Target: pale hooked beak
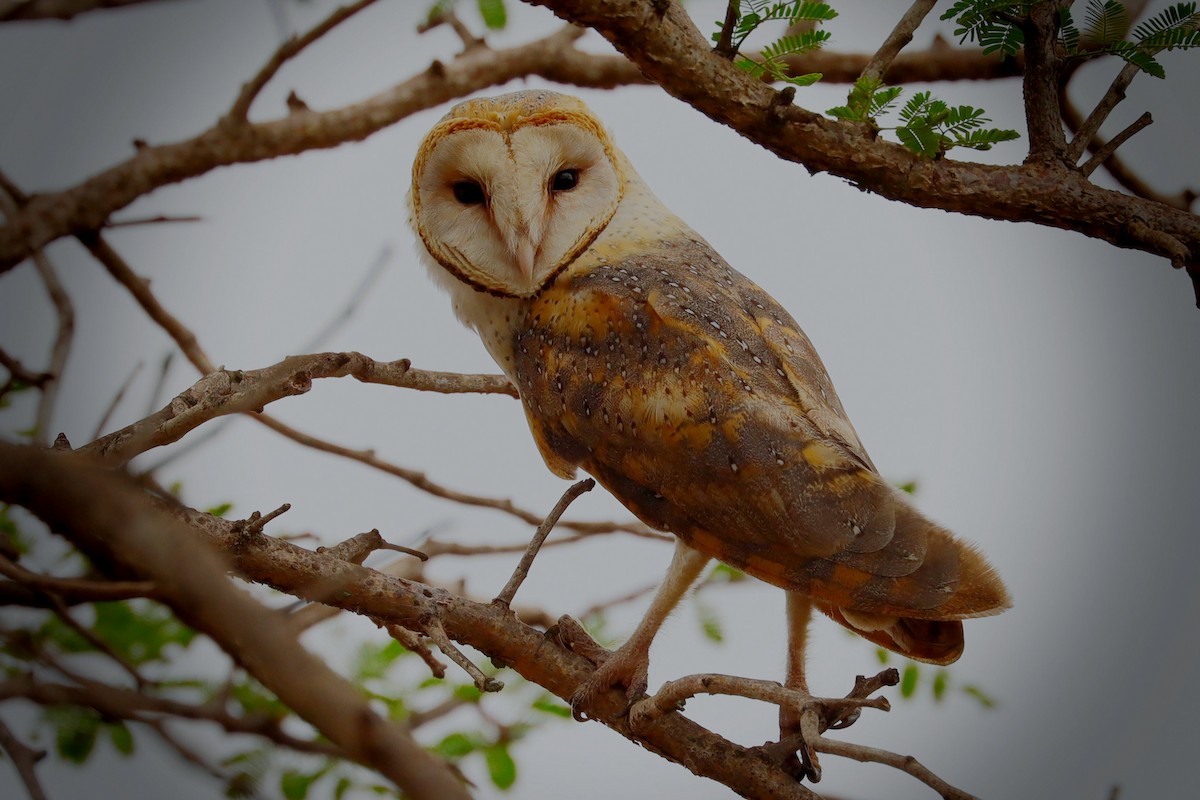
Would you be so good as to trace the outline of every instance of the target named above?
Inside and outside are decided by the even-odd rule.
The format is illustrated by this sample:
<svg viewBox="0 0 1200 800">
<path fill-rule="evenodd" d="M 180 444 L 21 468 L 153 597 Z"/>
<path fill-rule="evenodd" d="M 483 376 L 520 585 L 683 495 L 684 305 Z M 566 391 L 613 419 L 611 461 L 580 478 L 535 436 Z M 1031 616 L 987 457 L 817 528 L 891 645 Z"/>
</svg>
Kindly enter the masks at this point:
<svg viewBox="0 0 1200 800">
<path fill-rule="evenodd" d="M 532 281 L 534 267 L 537 251 L 537 245 L 532 236 L 522 236 L 516 246 L 514 254 L 521 276 L 528 281 Z"/>
</svg>

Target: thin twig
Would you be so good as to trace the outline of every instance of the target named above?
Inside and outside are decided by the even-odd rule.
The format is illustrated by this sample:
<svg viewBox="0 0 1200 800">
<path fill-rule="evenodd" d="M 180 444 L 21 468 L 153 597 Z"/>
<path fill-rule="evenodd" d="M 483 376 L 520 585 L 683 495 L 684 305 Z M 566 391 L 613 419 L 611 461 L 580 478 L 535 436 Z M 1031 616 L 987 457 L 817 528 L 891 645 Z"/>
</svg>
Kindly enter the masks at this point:
<svg viewBox="0 0 1200 800">
<path fill-rule="evenodd" d="M 78 635 L 89 643 L 93 648 L 107 656 L 129 675 L 133 678 L 139 689 L 143 690 L 154 683 L 140 674 L 134 665 L 114 649 L 103 639 L 74 619 L 63 601 L 54 595 L 49 594 L 51 605 L 57 616 Z"/>
<path fill-rule="evenodd" d="M 476 688 L 482 692 L 498 692 L 504 687 L 503 682 L 483 674 L 461 651 L 449 638 L 445 632 L 441 622 L 435 617 L 426 623 L 426 634 L 438 647 L 442 652 L 464 670 L 472 679 Z"/>
<path fill-rule="evenodd" d="M 33 572 L 18 565 L 4 556 L 0 554 L 0 573 L 16 582 L 30 587 L 44 593 L 52 593 L 67 602 L 82 600 L 87 602 L 113 600 L 125 600 L 137 597 L 155 597 L 156 588 L 152 581 L 94 581 L 85 579 L 63 578 L 48 576 Z"/>
<path fill-rule="evenodd" d="M 256 97 L 284 63 L 297 55 L 305 48 L 327 33 L 339 24 L 375 2 L 377 0 L 359 0 L 353 4 L 339 8 L 323 21 L 302 36 L 289 38 L 279 47 L 263 67 L 244 85 L 223 121 L 227 124 L 239 124 L 245 122 L 251 105 Z"/>
<path fill-rule="evenodd" d="M 0 22 L 36 20 L 69 20 L 80 14 L 93 11 L 147 2 L 150 0 L 0 0 Z"/>
<path fill-rule="evenodd" d="M 19 360 L 0 348 L 0 363 L 10 374 L 11 378 L 29 386 L 40 387 L 53 378 L 52 374 L 45 372 L 36 372 L 25 367 Z"/>
<path fill-rule="evenodd" d="M 1083 176 L 1090 176 L 1094 170 L 1109 159 L 1117 149 L 1130 138 L 1153 122 L 1151 112 L 1145 112 L 1110 141 L 1097 148 L 1092 157 L 1079 168 Z"/>
<path fill-rule="evenodd" d="M 35 769 L 36 763 L 46 756 L 46 751 L 30 748 L 18 739 L 0 718 L 0 749 L 7 753 L 29 794 L 30 800 L 46 800 L 46 796 L 38 780 Z"/>
<path fill-rule="evenodd" d="M 499 594 L 494 598 L 493 602 L 508 607 L 520 586 L 526 578 L 534 560 L 543 543 L 569 505 L 582 494 L 591 491 L 595 486 L 595 480 L 588 478 L 569 487 L 538 528 L 526 551 L 509 580 Z"/>
<path fill-rule="evenodd" d="M 732 59 L 736 53 L 732 43 L 732 35 L 740 16 L 740 0 L 728 0 L 725 17 L 714 51 L 726 59 Z"/>
<path fill-rule="evenodd" d="M 444 24 L 451 28 L 463 44 L 465 53 L 477 48 L 486 46 L 484 39 L 475 36 L 451 8 L 447 8 L 431 16 L 417 27 L 418 34 L 423 34 Z"/>
<path fill-rule="evenodd" d="M 654 696 L 635 703 L 630 710 L 630 724 L 636 730 L 644 728 L 668 712 L 678 710 L 686 700 L 699 694 L 732 695 L 754 699 L 784 707 L 803 709 L 811 707 L 821 711 L 836 711 L 868 707 L 888 712 L 890 705 L 885 697 L 814 698 L 805 692 L 788 688 L 777 682 L 718 674 L 695 674 L 665 683 Z"/>
<path fill-rule="evenodd" d="M 118 390 L 98 422 L 91 438 L 95 439 L 100 437 L 109 420 L 131 385 L 144 366 L 144 361 L 138 361 Z"/>
<path fill-rule="evenodd" d="M 979 800 L 976 797 L 951 785 L 932 772 L 911 755 L 901 755 L 880 749 L 826 738 L 822 736 L 818 736 L 809 743 L 819 752 L 848 758 L 865 763 L 876 763 L 886 765 L 907 773 L 936 791 L 945 800 Z"/>
<path fill-rule="evenodd" d="M 32 256 L 35 267 L 55 308 L 58 321 L 55 338 L 46 372 L 54 377 L 44 384 L 38 406 L 35 426 L 34 441 L 44 445 L 50 441 L 50 427 L 62 378 L 70 352 L 75 326 L 75 313 L 73 305 L 52 264 L 42 251 L 35 251 Z"/>
<path fill-rule="evenodd" d="M 79 240 L 108 271 L 112 277 L 127 289 L 152 320 L 166 331 L 184 354 L 202 374 L 208 375 L 217 368 L 200 346 L 194 333 L 165 309 L 149 289 L 149 282 L 135 274 L 127 262 L 97 232 L 78 236 Z"/>
<path fill-rule="evenodd" d="M 1075 164 L 1087 148 L 1090 141 L 1097 133 L 1111 112 L 1125 97 L 1125 90 L 1140 70 L 1138 66 L 1132 63 L 1127 63 L 1116 76 L 1105 94 L 1085 120 L 1067 147 L 1064 156 L 1067 163 Z"/>
<path fill-rule="evenodd" d="M 383 274 L 393 257 L 393 247 L 385 243 L 367 268 L 345 303 L 314 335 L 299 348 L 299 352 L 313 352 L 323 349 L 332 339 L 354 316 L 362 302 L 371 294 L 371 290 Z"/>
<path fill-rule="evenodd" d="M 860 78 L 881 80 L 901 50 L 911 42 L 915 31 L 935 4 L 937 0 L 916 0 L 905 13 L 863 70 Z"/>
<path fill-rule="evenodd" d="M 395 623 L 387 623 L 383 626 L 390 636 L 408 650 L 418 655 L 424 662 L 430 670 L 432 675 L 437 678 L 445 678 L 446 668 L 436 657 L 421 639 L 419 634 Z"/>
<path fill-rule="evenodd" d="M 402 553 L 416 557 L 422 561 L 428 560 L 429 556 L 420 551 L 402 546 L 392 544 L 383 539 L 377 528 L 367 532 L 356 535 L 334 546 L 317 548 L 318 553 L 327 553 L 336 557 L 354 564 L 361 565 L 367 556 L 378 550 L 389 550 Z"/>
<path fill-rule="evenodd" d="M 190 223 L 203 221 L 204 218 L 198 215 L 182 215 L 178 216 L 156 215 L 152 217 L 135 218 L 119 220 L 108 220 L 103 227 L 110 229 L 154 224 L 177 223 Z"/>
</svg>

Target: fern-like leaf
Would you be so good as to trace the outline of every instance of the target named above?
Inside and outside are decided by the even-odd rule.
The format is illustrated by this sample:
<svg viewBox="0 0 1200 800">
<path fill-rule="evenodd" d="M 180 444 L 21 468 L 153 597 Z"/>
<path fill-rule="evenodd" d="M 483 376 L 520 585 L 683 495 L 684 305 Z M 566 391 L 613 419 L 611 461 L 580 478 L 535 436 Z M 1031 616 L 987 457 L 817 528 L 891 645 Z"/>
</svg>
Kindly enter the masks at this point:
<svg viewBox="0 0 1200 800">
<path fill-rule="evenodd" d="M 1075 25 L 1069 7 L 1061 7 L 1059 11 L 1059 40 L 1068 54 L 1073 55 L 1079 53 L 1080 32 Z"/>
<path fill-rule="evenodd" d="M 1133 64 L 1146 73 L 1159 78 L 1165 78 L 1165 70 L 1152 54 L 1138 44 L 1123 41 L 1115 44 L 1108 51 L 1129 63 Z"/>
<path fill-rule="evenodd" d="M 1084 39 L 1098 48 L 1106 49 L 1123 39 L 1129 28 L 1130 21 L 1124 5 L 1116 0 L 1089 0 L 1085 13 L 1086 24 L 1084 32 Z"/>
<path fill-rule="evenodd" d="M 1200 22 L 1200 14 L 1197 14 L 1197 2 L 1185 2 L 1173 5 L 1138 25 L 1133 32 L 1133 38 L 1142 44 L 1153 46 L 1150 41 L 1154 36 L 1162 36 L 1172 30 L 1195 30 Z"/>
<path fill-rule="evenodd" d="M 904 126 L 896 129 L 897 136 L 908 149 L 917 154 L 931 158 L 935 158 L 941 154 L 943 140 L 942 136 L 928 126 L 923 124 Z"/>
<path fill-rule="evenodd" d="M 1014 140 L 1020 138 L 1020 134 L 1016 130 L 989 129 L 971 130 L 967 135 L 957 135 L 954 139 L 954 146 L 961 146 L 983 151 L 990 150 L 993 145 L 1001 142 Z"/>
</svg>

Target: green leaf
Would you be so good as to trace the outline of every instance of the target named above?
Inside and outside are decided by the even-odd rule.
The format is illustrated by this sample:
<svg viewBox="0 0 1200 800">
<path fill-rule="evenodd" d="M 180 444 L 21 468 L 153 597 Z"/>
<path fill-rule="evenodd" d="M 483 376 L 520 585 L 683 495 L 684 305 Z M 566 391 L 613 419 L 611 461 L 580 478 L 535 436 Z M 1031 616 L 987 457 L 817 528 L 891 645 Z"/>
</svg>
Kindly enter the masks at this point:
<svg viewBox="0 0 1200 800">
<path fill-rule="evenodd" d="M 175 644 L 186 648 L 194 638 L 196 632 L 182 623 L 169 609 L 156 603 L 140 601 L 121 601 L 94 603 L 95 620 L 90 630 L 134 664 L 164 660 L 163 651 L 170 645 Z"/>
<path fill-rule="evenodd" d="M 943 140 L 941 136 L 925 124 L 915 124 L 897 128 L 896 133 L 902 144 L 916 154 L 932 158 L 940 155 Z"/>
<path fill-rule="evenodd" d="M 476 750 L 479 745 L 478 737 L 459 732 L 448 735 L 432 748 L 433 752 L 447 759 L 456 760 Z"/>
<path fill-rule="evenodd" d="M 939 669 L 934 676 L 932 684 L 932 690 L 935 701 L 940 703 L 943 699 L 947 688 L 949 675 L 947 670 L 943 669 Z"/>
<path fill-rule="evenodd" d="M 705 582 L 714 583 L 725 581 L 732 583 L 747 580 L 746 574 L 741 571 L 722 563 L 717 563 L 711 570 Z"/>
<path fill-rule="evenodd" d="M 504 0 L 477 0 L 477 4 L 479 12 L 486 26 L 492 30 L 501 30 L 505 28 L 507 23 L 507 13 Z"/>
<path fill-rule="evenodd" d="M 890 658 L 890 654 L 889 651 L 882 647 L 876 647 L 876 655 L 881 665 L 887 664 Z"/>
<path fill-rule="evenodd" d="M 286 800 L 305 800 L 312 785 L 317 776 L 313 774 L 305 774 L 291 770 L 287 770 L 281 775 L 280 784 L 281 791 Z"/>
<path fill-rule="evenodd" d="M 10 547 L 23 555 L 29 553 L 29 545 L 24 540 L 15 522 L 9 513 L 10 505 L 3 502 L 0 506 L 0 538 Z"/>
<path fill-rule="evenodd" d="M 118 721 L 105 724 L 105 728 L 108 734 L 110 741 L 115 749 L 121 754 L 127 756 L 131 755 L 134 751 L 135 745 L 134 739 L 130 730 L 123 721 Z"/>
<path fill-rule="evenodd" d="M 898 487 L 901 491 L 911 495 L 916 495 L 919 485 L 917 481 L 913 480 L 898 484 Z"/>
<path fill-rule="evenodd" d="M 409 653 L 398 641 L 392 640 L 382 646 L 374 643 L 366 643 L 360 648 L 356 662 L 354 673 L 357 682 L 361 683 L 369 680 L 382 678 L 395 660 Z"/>
<path fill-rule="evenodd" d="M 473 703 L 478 703 L 482 696 L 482 692 L 473 684 L 462 684 L 454 687 L 453 692 L 454 697 L 464 702 Z"/>
<path fill-rule="evenodd" d="M 1059 9 L 1059 37 L 1061 43 L 1068 54 L 1075 54 L 1079 52 L 1080 36 L 1080 31 L 1075 27 L 1073 18 L 1069 8 L 1065 6 Z"/>
<path fill-rule="evenodd" d="M 706 638 L 717 643 L 722 643 L 724 639 L 721 622 L 719 617 L 711 607 L 697 602 L 696 608 L 703 632 Z"/>
<path fill-rule="evenodd" d="M 1200 14 L 1196 14 L 1196 4 L 1192 2 L 1176 2 L 1175 6 L 1169 6 L 1152 17 L 1139 25 L 1133 31 L 1133 37 L 1141 43 L 1148 43 L 1155 36 L 1164 35 L 1166 31 L 1174 29 L 1185 29 L 1192 28 L 1200 22 Z"/>
<path fill-rule="evenodd" d="M 46 719 L 55 729 L 55 739 L 56 749 L 60 756 L 68 761 L 79 764 L 87 760 L 94 748 L 97 734 L 101 724 L 101 715 L 93 709 L 71 706 L 51 708 L 46 714 Z"/>
<path fill-rule="evenodd" d="M 994 699 L 977 686 L 973 685 L 964 685 L 962 688 L 966 694 L 974 698 L 985 708 L 989 709 L 994 708 L 996 704 Z"/>
<path fill-rule="evenodd" d="M 572 714 L 571 709 L 557 700 L 551 695 L 545 694 L 533 702 L 531 707 L 535 710 L 554 716 L 565 718 L 571 718 Z"/>
<path fill-rule="evenodd" d="M 216 517 L 222 517 L 229 512 L 233 508 L 233 504 L 229 502 L 225 502 L 212 507 L 205 512 Z"/>
<path fill-rule="evenodd" d="M 1089 0 L 1085 13 L 1085 25 L 1084 34 L 1085 38 L 1101 48 L 1106 48 L 1121 40 L 1129 29 L 1130 20 L 1123 4 L 1114 0 L 1103 2 L 1099 0 Z"/>
<path fill-rule="evenodd" d="M 490 778 L 495 786 L 503 791 L 512 787 L 516 780 L 516 764 L 508 750 L 507 744 L 498 744 L 485 748 L 484 754 Z"/>
<path fill-rule="evenodd" d="M 334 793 L 334 800 L 342 800 L 348 790 L 349 790 L 353 787 L 353 783 L 349 777 L 345 776 L 341 776 L 336 783 Z"/>
<path fill-rule="evenodd" d="M 911 698 L 915 692 L 919 676 L 919 668 L 917 664 L 913 663 L 909 663 L 904 669 L 901 677 L 900 690 L 902 697 L 906 698 Z"/>
</svg>

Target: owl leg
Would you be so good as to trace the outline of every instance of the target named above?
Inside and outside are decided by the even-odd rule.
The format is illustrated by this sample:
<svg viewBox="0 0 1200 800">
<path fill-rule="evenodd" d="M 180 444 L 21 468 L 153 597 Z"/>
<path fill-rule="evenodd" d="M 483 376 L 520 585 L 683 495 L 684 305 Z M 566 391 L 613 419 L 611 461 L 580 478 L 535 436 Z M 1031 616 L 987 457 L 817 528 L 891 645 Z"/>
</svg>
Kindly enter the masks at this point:
<svg viewBox="0 0 1200 800">
<path fill-rule="evenodd" d="M 786 595 L 786 614 L 788 635 L 786 672 L 784 686 L 810 696 L 805 671 L 807 636 L 813 604 L 805 594 L 789 591 Z M 807 744 L 803 743 L 798 751 L 784 755 L 784 766 L 798 778 L 807 777 L 814 782 L 820 779 L 820 768 L 815 754 Z M 802 708 L 781 705 L 779 715 L 780 742 L 802 735 L 801 726 Z"/>
<path fill-rule="evenodd" d="M 577 716 L 591 705 L 596 696 L 615 686 L 627 687 L 627 698 L 631 701 L 644 695 L 647 687 L 649 654 L 651 643 L 664 621 L 696 579 L 710 558 L 677 539 L 673 557 L 666 576 L 643 618 L 630 638 L 618 649 L 609 655 L 572 698 L 572 707 Z"/>
</svg>

